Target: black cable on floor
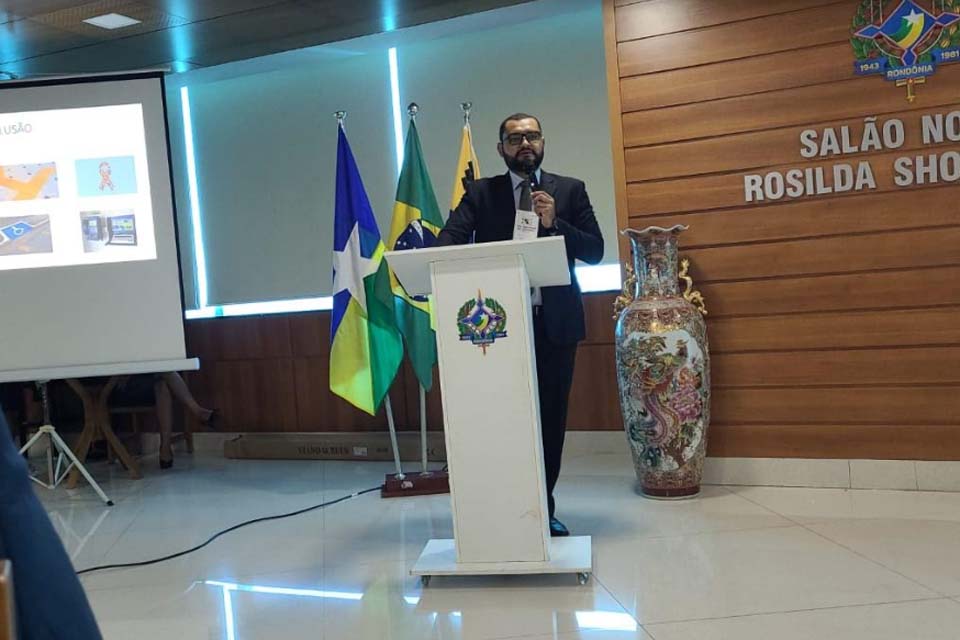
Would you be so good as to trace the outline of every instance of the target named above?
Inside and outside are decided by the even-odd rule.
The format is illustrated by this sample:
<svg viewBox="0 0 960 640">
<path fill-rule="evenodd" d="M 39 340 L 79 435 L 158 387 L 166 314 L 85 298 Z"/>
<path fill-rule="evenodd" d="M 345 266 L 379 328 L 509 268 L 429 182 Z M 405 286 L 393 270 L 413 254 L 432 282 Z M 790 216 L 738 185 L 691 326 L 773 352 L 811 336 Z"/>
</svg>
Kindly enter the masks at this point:
<svg viewBox="0 0 960 640">
<path fill-rule="evenodd" d="M 292 512 L 271 516 L 267 516 L 243 522 L 215 534 L 204 542 L 192 548 L 173 554 L 150 560 L 138 562 L 105 565 L 88 568 L 77 572 L 77 576 L 93 572 L 110 569 L 136 567 L 152 565 L 187 555 L 205 547 L 221 536 L 247 526 L 257 523 L 288 518 L 337 504 L 381 489 L 380 485 L 333 500 Z"/>
</svg>

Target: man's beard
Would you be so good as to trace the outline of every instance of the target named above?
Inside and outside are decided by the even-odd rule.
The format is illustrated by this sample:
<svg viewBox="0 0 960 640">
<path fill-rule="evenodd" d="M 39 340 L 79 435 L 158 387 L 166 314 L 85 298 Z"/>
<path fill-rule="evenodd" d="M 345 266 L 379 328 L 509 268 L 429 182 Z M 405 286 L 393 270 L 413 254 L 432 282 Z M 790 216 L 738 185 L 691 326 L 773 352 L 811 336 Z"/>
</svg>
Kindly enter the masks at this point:
<svg viewBox="0 0 960 640">
<path fill-rule="evenodd" d="M 504 160 L 509 170 L 521 175 L 528 175 L 535 172 L 541 166 L 543 159 L 543 152 L 538 153 L 536 150 L 531 150 L 532 156 L 525 155 L 521 158 L 517 156 L 510 156 L 504 153 Z"/>
</svg>

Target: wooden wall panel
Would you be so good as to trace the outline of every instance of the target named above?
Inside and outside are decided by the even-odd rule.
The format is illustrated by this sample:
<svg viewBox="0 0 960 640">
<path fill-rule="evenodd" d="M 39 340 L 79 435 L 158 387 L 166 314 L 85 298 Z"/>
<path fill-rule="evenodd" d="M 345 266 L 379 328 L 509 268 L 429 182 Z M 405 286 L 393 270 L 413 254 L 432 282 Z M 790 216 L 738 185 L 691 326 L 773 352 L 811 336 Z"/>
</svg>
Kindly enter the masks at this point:
<svg viewBox="0 0 960 640">
<path fill-rule="evenodd" d="M 960 264 L 960 226 L 941 228 L 842 236 L 726 247 L 688 250 L 687 254 L 697 266 L 699 276 L 703 282 L 782 276 L 797 276 L 815 274 L 828 274 Z"/>
<path fill-rule="evenodd" d="M 613 305 L 617 295 L 613 293 L 604 293 L 602 294 L 588 294 L 584 299 L 585 316 L 587 332 L 587 337 L 582 345 L 597 344 L 613 344 L 614 340 L 615 320 L 613 316 Z"/>
<path fill-rule="evenodd" d="M 197 357 L 214 360 L 255 359 L 282 357 L 288 357 L 292 354 L 288 321 L 285 316 L 265 316 L 263 317 L 244 317 L 195 320 L 187 323 L 186 336 L 192 354 Z"/>
<path fill-rule="evenodd" d="M 753 0 L 650 0 L 639 2 L 632 4 L 628 2 L 618 3 L 626 6 L 617 12 L 616 37 L 620 42 L 706 27 L 831 4 L 837 0 L 767 0 L 760 2 Z"/>
<path fill-rule="evenodd" d="M 568 429 L 589 430 L 621 428 L 622 422 L 619 405 L 619 394 L 616 376 L 614 348 L 613 343 L 583 345 L 578 349 L 571 400 L 568 417 Z"/>
<path fill-rule="evenodd" d="M 282 432 L 298 430 L 297 405 L 293 362 L 290 358 L 217 360 L 201 359 L 201 371 L 190 374 L 188 379 L 196 397 L 201 404 L 217 408 L 222 415 L 221 428 L 229 432 Z"/>
<path fill-rule="evenodd" d="M 620 92 L 619 73 L 617 63 L 616 13 L 612 4 L 606 1 L 602 8 L 604 51 L 607 62 L 606 69 L 606 78 L 608 90 L 608 115 L 610 124 L 611 154 L 616 214 L 618 222 L 626 221 L 627 204 L 622 115 Z M 618 235 L 616 241 L 619 256 L 629 256 L 629 241 L 624 235 Z M 612 239 L 606 239 L 609 245 Z"/>
<path fill-rule="evenodd" d="M 795 425 L 719 425 L 709 436 L 708 455 L 724 457 L 770 457 L 864 459 L 942 460 L 960 460 L 960 426 L 955 424 L 941 425 L 888 424 L 884 425 Z"/>
<path fill-rule="evenodd" d="M 960 266 L 942 268 L 793 278 L 707 284 L 698 287 L 706 299 L 711 318 L 730 316 L 742 316 L 842 311 L 880 310 L 951 305 L 960 305 Z M 690 271 L 696 277 L 698 272 L 695 265 Z"/>
<path fill-rule="evenodd" d="M 855 386 L 901 384 L 923 385 L 946 384 L 960 385 L 960 346 L 931 347 L 848 350 L 792 351 L 749 353 L 717 354 L 711 358 L 714 388 L 745 387 Z"/>
<path fill-rule="evenodd" d="M 800 314 L 726 318 L 713 318 L 708 321 L 711 352 L 715 354 L 737 352 L 760 351 L 810 350 L 960 344 L 960 325 L 957 321 L 958 308 L 954 307 L 915 309 L 887 309 L 861 312 Z M 916 331 L 917 327 L 923 327 L 923 331 Z"/>
<path fill-rule="evenodd" d="M 743 206 L 746 202 L 744 175 L 737 173 L 694 177 L 660 181 L 628 183 L 628 208 L 631 218 L 672 212 L 698 211 Z M 938 146 L 936 151 L 911 152 L 881 154 L 873 157 L 872 173 L 876 184 L 876 189 L 865 188 L 859 192 L 852 190 L 820 196 L 821 199 L 850 197 L 859 193 L 876 193 L 904 191 L 894 183 L 894 160 L 903 155 L 914 157 L 917 153 L 927 156 L 935 152 L 955 152 L 960 150 L 960 143 Z M 822 168 L 829 177 L 823 178 L 825 186 L 833 186 L 832 167 L 835 162 L 817 162 L 808 164 L 795 163 L 743 172 L 761 176 L 771 171 L 777 171 L 783 174 L 794 168 Z M 956 187 L 960 182 L 943 182 L 939 178 L 936 184 L 911 186 L 907 189 L 949 187 Z M 798 199 L 784 196 L 778 201 L 766 197 L 760 202 L 754 193 L 755 204 L 776 204 L 780 202 L 792 202 Z M 858 159 L 851 159 L 848 162 L 856 173 Z"/>
<path fill-rule="evenodd" d="M 916 194 L 910 190 L 818 200 L 800 200 L 781 204 L 772 209 L 767 206 L 754 206 L 694 213 L 683 213 L 634 218 L 630 222 L 635 228 L 650 225 L 668 226 L 683 224 L 690 227 L 683 235 L 684 250 L 702 247 L 829 236 L 915 228 L 919 225 L 930 226 L 947 226 L 958 222 L 956 189 L 930 189 L 924 193 L 924 207 L 910 216 L 903 215 L 904 211 L 912 209 L 916 204 Z"/>
<path fill-rule="evenodd" d="M 620 75 L 625 76 L 645 74 L 714 62 L 759 56 L 805 47 L 836 42 L 849 37 L 851 11 L 849 2 L 839 2 L 831 5 L 766 17 L 723 24 L 708 28 L 661 35 L 620 43 L 618 47 Z"/>
<path fill-rule="evenodd" d="M 714 63 L 645 75 L 622 78 L 621 85 L 623 109 L 627 112 L 659 108 L 697 102 L 706 98 L 717 99 L 761 93 L 773 90 L 800 87 L 849 79 L 849 67 L 840 63 L 839 57 L 849 50 L 849 43 L 845 42 L 821 45 L 759 57 Z M 803 56 L 803 65 L 796 65 L 797 55 Z"/>
<path fill-rule="evenodd" d="M 705 96 L 702 102 L 644 111 L 623 113 L 623 137 L 626 148 L 654 144 L 658 144 L 780 127 L 832 122 L 843 119 L 875 116 L 902 111 L 907 105 L 903 93 L 881 83 L 878 91 L 877 78 L 865 77 L 772 92 L 713 100 Z M 923 101 L 916 108 L 933 109 L 958 103 L 955 87 L 960 83 L 960 66 L 947 64 L 937 72 L 936 80 L 917 90 L 923 92 Z"/>
<path fill-rule="evenodd" d="M 330 313 L 305 313 L 289 316 L 289 320 L 292 352 L 298 357 L 328 357 L 330 350 Z"/>
<path fill-rule="evenodd" d="M 293 360 L 297 418 L 297 431 L 307 432 L 328 431 L 378 431 L 386 425 L 386 418 L 383 409 L 376 416 L 371 416 L 355 408 L 347 402 L 332 393 L 329 388 L 329 357 L 298 357 Z M 404 414 L 406 405 L 401 393 L 395 388 L 391 395 L 395 412 Z"/>
<path fill-rule="evenodd" d="M 856 424 L 860 425 L 873 424 L 922 424 L 941 425 L 957 420 L 954 411 L 957 388 L 950 386 L 926 387 L 890 387 L 755 389 L 737 390 L 720 388 L 713 393 L 712 420 L 714 425 L 773 424 Z"/>
<path fill-rule="evenodd" d="M 714 424 L 709 447 L 711 455 L 735 456 L 960 459 L 960 200 L 960 181 L 898 187 L 893 180 L 894 159 L 960 150 L 958 142 L 925 146 L 920 135 L 921 115 L 959 110 L 960 65 L 943 65 L 908 104 L 903 91 L 877 77 L 855 77 L 849 29 L 857 5 L 853 2 L 650 1 L 625 4 L 607 0 L 618 45 L 607 63 L 621 78 L 611 97 L 621 108 L 615 127 L 622 138 L 627 207 L 617 215 L 620 226 L 687 224 L 691 229 L 681 237 L 681 254 L 692 259 L 691 273 L 711 310 L 707 322 L 713 356 Z M 821 167 L 830 175 L 834 164 L 870 162 L 877 188 L 747 203 L 743 175 Z M 858 140 L 867 117 L 902 119 L 908 135 L 900 149 L 806 160 L 801 155 L 800 132 L 846 126 Z M 600 349 L 599 339 L 613 339 L 609 330 L 597 336 L 592 349 Z M 600 368 L 594 363 L 581 376 L 600 376 Z"/>
<path fill-rule="evenodd" d="M 813 166 L 824 158 L 818 157 L 809 161 L 800 156 L 800 134 L 808 128 L 822 132 L 821 128 L 815 125 L 807 127 L 791 127 L 631 149 L 625 154 L 627 181 L 634 182 L 737 171 L 747 172 L 751 170 L 778 165 L 787 165 L 800 167 Z M 880 127 L 886 120 L 897 118 L 903 122 L 905 137 L 903 146 L 898 149 L 899 155 L 906 151 L 925 149 L 922 138 L 921 117 L 927 110 L 905 110 L 883 116 L 876 124 Z M 832 122 L 828 125 L 839 133 L 841 127 L 849 127 L 851 142 L 857 146 L 864 135 L 865 122 L 863 117 Z M 865 154 L 845 154 L 841 162 L 854 162 L 864 158 Z M 920 153 L 951 150 L 950 144 L 934 146 Z"/>
<path fill-rule="evenodd" d="M 201 370 L 185 376 L 200 403 L 220 409 L 223 417 L 222 427 L 225 431 L 252 432 L 384 431 L 387 427 L 384 410 L 371 417 L 329 391 L 329 312 L 312 312 L 292 315 L 196 320 L 187 322 L 188 351 L 192 357 L 201 357 Z M 572 397 L 571 415 L 578 429 L 604 429 L 619 428 L 620 423 L 615 374 L 612 357 L 613 342 L 612 293 L 585 296 L 589 336 L 580 351 Z M 419 387 L 409 363 L 404 360 L 391 392 L 397 428 L 402 431 L 419 431 Z M 434 387 L 427 395 L 427 423 L 430 430 L 442 430 L 443 418 L 439 383 L 435 373 Z M 597 380 L 603 378 L 603 398 L 597 395 Z"/>
</svg>

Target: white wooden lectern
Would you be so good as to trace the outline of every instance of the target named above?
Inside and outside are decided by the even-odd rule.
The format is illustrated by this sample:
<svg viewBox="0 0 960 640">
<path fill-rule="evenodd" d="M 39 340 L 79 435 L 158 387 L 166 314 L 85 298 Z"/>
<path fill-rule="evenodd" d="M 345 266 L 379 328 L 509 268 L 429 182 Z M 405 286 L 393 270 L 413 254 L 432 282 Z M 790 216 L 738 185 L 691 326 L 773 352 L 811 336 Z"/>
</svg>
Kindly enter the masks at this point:
<svg viewBox="0 0 960 640">
<path fill-rule="evenodd" d="M 427 584 L 432 575 L 576 573 L 584 584 L 592 571 L 591 537 L 583 536 L 550 539 L 541 436 L 537 374 L 535 366 L 531 287 L 568 285 L 570 281 L 564 239 L 557 237 L 522 241 L 509 241 L 386 253 L 386 259 L 410 295 L 433 294 L 439 365 L 455 539 L 430 539 L 411 573 Z"/>
</svg>

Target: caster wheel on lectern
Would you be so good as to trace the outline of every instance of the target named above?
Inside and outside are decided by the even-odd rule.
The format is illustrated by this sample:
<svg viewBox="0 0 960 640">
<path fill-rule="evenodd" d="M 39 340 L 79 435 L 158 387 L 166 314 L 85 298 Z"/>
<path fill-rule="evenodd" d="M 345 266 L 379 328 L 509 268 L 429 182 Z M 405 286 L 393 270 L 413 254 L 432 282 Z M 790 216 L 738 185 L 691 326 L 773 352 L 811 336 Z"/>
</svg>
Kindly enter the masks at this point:
<svg viewBox="0 0 960 640">
<path fill-rule="evenodd" d="M 578 583 L 581 585 L 585 585 L 589 582 L 590 578 L 590 573 L 578 573 L 577 578 L 578 576 Z"/>
<path fill-rule="evenodd" d="M 428 586 L 430 582 L 431 576 L 424 575 L 420 577 L 421 584 L 424 588 Z"/>
</svg>

